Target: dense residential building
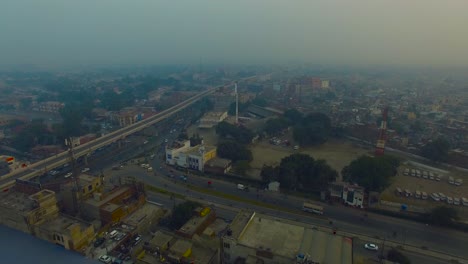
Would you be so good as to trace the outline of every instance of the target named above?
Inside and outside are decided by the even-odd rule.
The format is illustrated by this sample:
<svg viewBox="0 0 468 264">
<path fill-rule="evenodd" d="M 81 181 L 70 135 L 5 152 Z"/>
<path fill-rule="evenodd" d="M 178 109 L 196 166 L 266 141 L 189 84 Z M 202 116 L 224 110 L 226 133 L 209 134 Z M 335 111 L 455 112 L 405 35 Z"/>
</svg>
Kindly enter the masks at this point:
<svg viewBox="0 0 468 264">
<path fill-rule="evenodd" d="M 37 110 L 42 112 L 57 113 L 65 106 L 65 104 L 61 102 L 52 101 L 48 101 L 46 102 L 42 102 L 37 105 Z"/>
<path fill-rule="evenodd" d="M 57 245 L 60 245 L 67 249 L 82 252 L 90 243 L 94 238 L 95 234 L 93 225 L 85 222 L 79 219 L 64 215 L 60 215 L 57 217 L 34 227 L 36 237 L 48 241 Z"/>
<path fill-rule="evenodd" d="M 0 196 L 0 223 L 14 229 L 16 229 L 26 233 L 34 234 L 34 226 L 39 225 L 45 222 L 48 222 L 58 217 L 59 209 L 57 205 L 57 200 L 54 192 L 49 190 L 42 190 L 30 195 L 13 189 L 12 189 Z"/>
<path fill-rule="evenodd" d="M 194 210 L 193 215 L 180 229 L 176 231 L 176 234 L 186 238 L 192 238 L 196 234 L 201 235 L 205 228 L 215 221 L 216 217 L 215 211 L 208 207 L 199 207 Z"/>
</svg>

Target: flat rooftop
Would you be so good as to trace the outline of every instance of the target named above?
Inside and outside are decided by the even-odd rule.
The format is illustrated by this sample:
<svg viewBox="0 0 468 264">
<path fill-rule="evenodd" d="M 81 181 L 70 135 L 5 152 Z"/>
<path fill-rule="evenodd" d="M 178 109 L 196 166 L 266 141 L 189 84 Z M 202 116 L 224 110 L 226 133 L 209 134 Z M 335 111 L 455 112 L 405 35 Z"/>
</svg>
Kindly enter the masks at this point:
<svg viewBox="0 0 468 264">
<path fill-rule="evenodd" d="M 190 218 L 178 231 L 186 234 L 193 235 L 195 232 L 204 221 L 206 221 L 208 217 L 212 215 L 214 212 L 210 207 L 210 211 L 204 216 L 195 215 Z"/>
<path fill-rule="evenodd" d="M 154 235 L 154 237 L 149 241 L 150 245 L 161 248 L 171 241 L 173 240 L 174 236 L 171 235 L 161 231 L 157 231 Z"/>
<path fill-rule="evenodd" d="M 188 155 L 195 154 L 195 155 L 199 155 L 200 151 L 200 149 L 203 147 L 199 146 L 194 146 L 196 147 L 193 147 L 186 151 L 184 152 Z M 205 152 L 206 153 L 208 152 L 216 149 L 216 147 L 212 146 L 204 146 Z"/>
<path fill-rule="evenodd" d="M 269 249 L 277 255 L 288 257 L 293 257 L 299 252 L 300 246 L 303 239 L 304 227 L 281 222 L 261 216 L 255 215 L 253 219 L 248 223 L 243 233 L 239 236 L 238 241 L 239 243 L 252 248 L 258 248 Z"/>
<path fill-rule="evenodd" d="M 129 190 L 129 187 L 125 186 L 123 186 L 111 192 L 111 193 L 104 197 L 99 201 L 98 201 L 91 197 L 92 198 L 90 198 L 83 202 L 85 203 L 96 207 L 101 207 L 101 206 L 110 202 L 111 200 L 125 192 Z"/>
<path fill-rule="evenodd" d="M 293 258 L 299 254 L 303 254 L 309 257 L 309 259 L 319 263 L 335 263 L 352 264 L 352 239 L 308 227 L 308 225 L 302 223 L 279 219 L 264 215 L 254 213 L 249 216 L 248 212 L 241 212 L 232 223 L 231 228 L 233 232 L 232 236 L 237 239 L 237 243 L 247 247 L 271 251 L 274 255 L 286 258 Z"/>
<path fill-rule="evenodd" d="M 255 212 L 251 211 L 242 211 L 237 214 L 235 218 L 230 225 L 230 228 L 232 232 L 232 237 L 238 239 L 244 230 L 251 219 L 255 216 Z"/>
<path fill-rule="evenodd" d="M 30 211 L 35 208 L 35 206 L 33 200 L 29 199 L 29 195 L 20 192 L 14 191 L 10 191 L 4 195 L 0 195 L 0 206 L 6 208 L 18 211 L 18 212 L 25 213 Z"/>
<path fill-rule="evenodd" d="M 191 242 L 187 240 L 178 239 L 170 248 L 170 251 L 177 255 L 183 256 L 182 255 L 185 253 L 190 249 L 192 248 L 192 242 Z"/>
<path fill-rule="evenodd" d="M 134 212 L 125 219 L 122 221 L 124 222 L 128 225 L 136 227 L 143 221 L 149 218 L 152 218 L 152 216 L 156 215 L 163 210 L 161 207 L 152 204 L 148 204 L 148 203 L 143 206 Z"/>
<path fill-rule="evenodd" d="M 206 166 L 219 167 L 224 168 L 228 166 L 231 162 L 230 160 L 216 157 L 212 159 L 208 160 Z"/>
<path fill-rule="evenodd" d="M 121 205 L 116 204 L 112 203 L 107 203 L 109 204 L 105 204 L 102 208 L 101 206 L 101 210 L 108 212 L 112 212 L 119 208 Z"/>
<path fill-rule="evenodd" d="M 92 176 L 87 174 L 80 174 L 78 177 L 80 184 L 87 184 L 91 183 L 95 180 L 96 180 L 97 177 L 96 176 Z"/>
<path fill-rule="evenodd" d="M 77 219 L 62 215 L 60 215 L 56 218 L 48 221 L 41 224 L 40 227 L 49 231 L 60 233 L 69 232 L 71 232 L 71 228 L 78 226 L 79 226 L 81 231 L 92 225 L 90 224 L 85 222 Z"/>
</svg>

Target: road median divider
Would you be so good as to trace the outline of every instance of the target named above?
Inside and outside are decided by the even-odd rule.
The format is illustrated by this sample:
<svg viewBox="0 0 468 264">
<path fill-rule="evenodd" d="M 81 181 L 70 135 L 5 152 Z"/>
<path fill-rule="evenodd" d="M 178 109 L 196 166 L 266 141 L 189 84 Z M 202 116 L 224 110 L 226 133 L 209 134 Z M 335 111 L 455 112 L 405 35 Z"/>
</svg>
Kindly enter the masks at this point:
<svg viewBox="0 0 468 264">
<path fill-rule="evenodd" d="M 175 198 L 183 199 L 187 198 L 185 196 L 177 193 L 171 192 L 165 189 L 157 187 L 151 185 L 145 184 L 145 187 L 146 191 L 163 194 L 166 195 L 171 196 Z"/>
</svg>

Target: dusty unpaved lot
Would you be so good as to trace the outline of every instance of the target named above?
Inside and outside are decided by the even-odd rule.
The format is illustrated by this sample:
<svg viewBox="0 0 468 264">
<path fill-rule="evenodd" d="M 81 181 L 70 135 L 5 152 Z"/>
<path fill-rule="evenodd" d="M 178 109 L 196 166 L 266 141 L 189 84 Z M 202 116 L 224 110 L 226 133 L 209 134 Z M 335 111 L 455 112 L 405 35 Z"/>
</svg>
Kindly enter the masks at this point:
<svg viewBox="0 0 468 264">
<path fill-rule="evenodd" d="M 468 198 L 468 187 L 467 183 L 468 179 L 467 175 L 458 171 L 450 171 L 446 174 L 441 174 L 441 181 L 430 180 L 411 176 L 407 176 L 403 174 L 404 168 L 418 168 L 416 167 L 402 165 L 399 169 L 399 173 L 394 178 L 392 183 L 381 195 L 382 200 L 423 208 L 430 210 L 435 207 L 443 205 L 452 207 L 457 209 L 461 217 L 468 220 L 468 207 L 460 205 L 450 205 L 442 201 L 435 201 L 430 197 L 426 200 L 418 199 L 414 197 L 414 193 L 417 189 L 421 192 L 425 192 L 429 195 L 435 192 L 441 192 L 448 196 L 453 198 L 455 197 L 459 198 L 463 197 Z M 396 194 L 394 190 L 398 187 L 403 190 L 407 189 L 413 193 L 413 197 L 403 197 Z M 448 183 L 448 177 L 450 176 L 463 179 L 463 184 L 459 186 L 452 185 Z"/>
<path fill-rule="evenodd" d="M 371 149 L 364 149 L 350 142 L 338 140 L 330 140 L 323 145 L 305 148 L 300 148 L 299 150 L 295 150 L 291 147 L 277 146 L 270 144 L 266 141 L 259 142 L 251 146 L 251 150 L 253 154 L 254 159 L 251 163 L 252 170 L 249 171 L 249 176 L 257 178 L 260 174 L 261 168 L 265 165 L 275 166 L 280 164 L 281 159 L 294 153 L 301 153 L 310 155 L 315 159 L 324 159 L 333 168 L 339 172 L 353 160 L 362 155 L 371 153 Z"/>
</svg>

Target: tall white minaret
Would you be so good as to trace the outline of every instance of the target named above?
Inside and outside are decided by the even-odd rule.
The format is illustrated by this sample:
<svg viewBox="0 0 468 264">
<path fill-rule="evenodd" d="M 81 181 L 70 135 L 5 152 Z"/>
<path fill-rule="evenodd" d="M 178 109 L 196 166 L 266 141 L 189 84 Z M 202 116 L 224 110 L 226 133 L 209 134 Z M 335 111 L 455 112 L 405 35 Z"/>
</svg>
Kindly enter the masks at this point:
<svg viewBox="0 0 468 264">
<path fill-rule="evenodd" d="M 237 82 L 235 82 L 235 88 L 236 104 L 236 110 L 235 115 L 236 113 L 235 122 L 237 125 L 238 123 L 238 95 Z"/>
</svg>

